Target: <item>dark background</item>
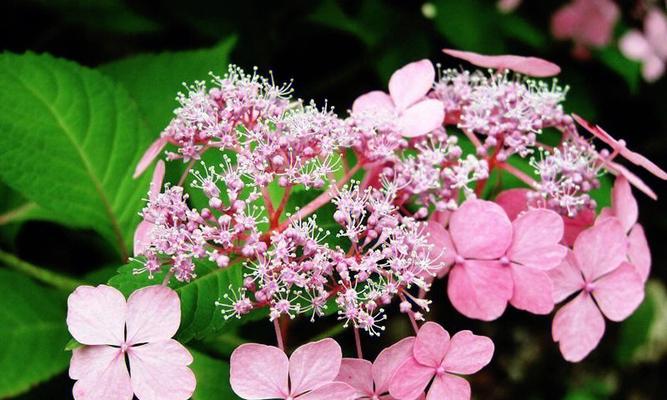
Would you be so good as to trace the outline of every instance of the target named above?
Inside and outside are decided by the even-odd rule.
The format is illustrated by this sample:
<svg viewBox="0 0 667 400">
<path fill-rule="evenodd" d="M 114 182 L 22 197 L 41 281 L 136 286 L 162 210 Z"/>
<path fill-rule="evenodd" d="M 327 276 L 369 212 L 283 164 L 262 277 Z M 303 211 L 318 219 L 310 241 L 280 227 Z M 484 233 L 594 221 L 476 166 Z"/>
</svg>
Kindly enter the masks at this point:
<svg viewBox="0 0 667 400">
<path fill-rule="evenodd" d="M 391 72 L 405 63 L 424 57 L 447 66 L 458 66 L 439 51 L 445 47 L 464 47 L 468 50 L 536 55 L 558 63 L 564 69 L 559 81 L 572 86 L 567 107 L 592 119 L 665 168 L 667 164 L 667 78 L 649 85 L 640 80 L 638 65 L 624 60 L 613 47 L 593 52 L 589 60 L 574 60 L 570 43 L 551 40 L 548 30 L 550 15 L 564 2 L 556 1 L 527 1 L 510 17 L 499 15 L 492 1 L 471 1 L 474 13 L 461 1 L 437 1 L 427 4 L 437 11 L 435 18 L 425 18 L 421 1 L 207 1 L 199 0 L 154 2 L 150 1 L 11 1 L 0 4 L 0 49 L 13 52 L 47 52 L 91 67 L 135 54 L 209 47 L 234 34 L 238 39 L 231 61 L 245 67 L 259 66 L 260 71 L 272 70 L 279 81 L 293 78 L 297 96 L 320 101 L 326 99 L 342 113 L 357 96 L 371 89 L 384 88 Z M 577 366 L 564 361 L 550 338 L 551 319 L 510 311 L 492 324 L 465 320 L 444 301 L 436 302 L 432 316 L 451 331 L 469 329 L 492 336 L 498 350 L 492 364 L 472 379 L 474 396 L 480 399 L 667 399 L 664 381 L 667 363 L 664 357 L 666 328 L 656 325 L 667 309 L 655 298 L 653 307 L 623 324 L 607 323 L 607 332 L 599 348 Z M 27 261 L 52 266 L 73 275 L 81 275 L 114 259 L 101 240 L 89 232 L 73 231 L 51 223 L 31 222 L 24 224 L 11 243 L 0 243 Z M 663 261 L 667 255 L 663 240 L 667 232 L 664 204 L 638 194 L 640 218 L 652 246 L 653 262 L 652 276 L 659 289 L 667 279 Z M 64 375 L 20 397 L 24 399 L 70 398 L 71 382 Z M 631 339 L 649 329 L 662 330 L 663 340 L 648 351 L 658 362 L 638 362 L 633 353 L 639 345 Z M 364 345 L 370 356 L 408 330 L 402 321 L 390 321 L 390 335 L 380 340 L 364 338 Z M 617 25 L 617 36 L 630 26 L 642 26 L 636 14 L 636 2 L 622 2 L 623 20 Z M 293 347 L 301 336 L 308 338 L 317 327 L 300 321 L 291 327 Z M 665 183 L 637 170 L 661 197 L 667 197 Z M 268 324 L 247 327 L 245 335 L 262 338 Z M 441 284 L 434 287 L 432 299 L 446 299 Z M 349 344 L 348 331 L 336 337 Z M 34 251 L 34 242 L 40 242 L 40 251 Z M 533 31 L 520 28 L 526 22 Z"/>
</svg>

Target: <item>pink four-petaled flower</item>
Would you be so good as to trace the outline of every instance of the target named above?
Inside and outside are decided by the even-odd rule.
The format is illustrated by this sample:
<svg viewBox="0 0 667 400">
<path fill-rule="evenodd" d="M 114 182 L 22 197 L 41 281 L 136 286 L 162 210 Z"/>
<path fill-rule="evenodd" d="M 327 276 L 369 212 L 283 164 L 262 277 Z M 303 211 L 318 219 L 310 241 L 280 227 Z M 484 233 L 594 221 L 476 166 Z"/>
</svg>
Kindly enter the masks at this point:
<svg viewBox="0 0 667 400">
<path fill-rule="evenodd" d="M 605 323 L 603 315 L 613 321 L 620 321 L 626 318 L 639 306 L 644 296 L 644 281 L 633 265 L 626 260 L 628 244 L 624 229 L 616 217 L 607 217 L 581 233 L 575 241 L 573 248 L 560 266 L 550 272 L 554 287 L 554 301 L 559 302 L 578 292 L 575 298 L 559 309 L 554 318 L 552 330 L 553 339 L 557 342 L 565 359 L 572 362 L 577 362 L 583 359 L 597 346 L 605 331 Z"/>
<path fill-rule="evenodd" d="M 353 113 L 382 113 L 394 116 L 399 130 L 402 135 L 408 137 L 417 137 L 427 134 L 441 125 L 444 119 L 444 105 L 439 100 L 429 99 L 425 97 L 432 87 L 435 79 L 435 69 L 429 60 L 424 59 L 407 65 L 394 72 L 389 81 L 389 94 L 381 91 L 372 91 L 359 97 L 354 101 L 352 109 Z"/>
<path fill-rule="evenodd" d="M 486 320 L 497 319 L 504 311 L 508 301 L 517 308 L 538 314 L 548 314 L 553 307 L 551 282 L 546 272 L 559 264 L 565 255 L 567 249 L 559 244 L 563 233 L 562 219 L 555 212 L 543 209 L 528 210 L 511 222 L 501 206 L 489 201 L 473 199 L 467 201 L 451 215 L 448 235 L 446 231 L 439 235 L 441 247 L 445 249 L 446 261 L 453 264 L 449 273 L 448 294 L 455 308 L 468 317 Z"/>
<path fill-rule="evenodd" d="M 494 344 L 489 338 L 475 335 L 468 331 L 460 331 L 450 338 L 449 333 L 437 323 L 427 322 L 418 331 L 412 351 L 412 355 L 399 367 L 389 385 L 389 394 L 395 398 L 402 400 L 412 400 L 418 398 L 426 389 L 431 381 L 426 400 L 446 399 L 469 400 L 471 395 L 470 385 L 466 380 L 458 375 L 469 375 L 478 371 L 490 362 L 494 351 Z"/>
<path fill-rule="evenodd" d="M 270 399 L 303 400 L 353 400 L 356 396 L 356 390 L 346 383 L 334 381 L 339 372 L 342 359 L 342 352 L 339 345 L 333 339 L 325 339 L 320 341 L 306 344 L 295 350 L 289 359 L 283 351 L 276 347 L 252 343 L 239 346 L 232 354 L 230 361 L 230 381 L 232 388 L 237 395 L 248 400 Z"/>
<path fill-rule="evenodd" d="M 180 323 L 180 302 L 177 294 L 171 289 L 160 286 L 151 286 L 137 290 L 126 301 L 121 292 L 109 286 L 101 285 L 96 287 L 80 286 L 68 298 L 67 326 L 74 339 L 86 346 L 73 350 L 69 373 L 71 378 L 77 380 L 73 389 L 73 395 L 76 400 L 131 400 L 135 394 L 139 400 L 184 400 L 190 398 L 196 385 L 195 376 L 187 366 L 193 362 L 192 356 L 181 344 L 171 338 L 176 332 Z M 126 356 L 129 362 L 130 372 L 126 366 Z"/>
</svg>

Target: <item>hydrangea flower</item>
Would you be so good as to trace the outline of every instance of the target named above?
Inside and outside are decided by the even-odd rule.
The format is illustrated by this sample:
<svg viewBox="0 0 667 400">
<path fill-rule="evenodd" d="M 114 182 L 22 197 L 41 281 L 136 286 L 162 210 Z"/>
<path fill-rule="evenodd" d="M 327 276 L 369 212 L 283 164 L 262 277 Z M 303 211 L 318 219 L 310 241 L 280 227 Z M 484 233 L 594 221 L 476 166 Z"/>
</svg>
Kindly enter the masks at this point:
<svg viewBox="0 0 667 400">
<path fill-rule="evenodd" d="M 381 398 L 385 400 L 392 400 L 393 398 L 386 393 L 389 391 L 389 386 L 398 368 L 407 360 L 412 356 L 415 337 L 408 337 L 381 351 L 373 362 L 358 358 L 343 358 L 337 380 L 348 384 L 358 391 L 359 399 L 366 399 L 375 400 Z"/>
<path fill-rule="evenodd" d="M 648 12 L 644 19 L 644 32 L 633 29 L 624 34 L 619 41 L 619 47 L 622 53 L 627 57 L 642 63 L 642 74 L 645 80 L 651 82 L 655 81 L 661 77 L 664 73 L 667 60 L 667 15 L 657 7 L 653 7 Z"/>
<path fill-rule="evenodd" d="M 341 365 L 342 353 L 339 345 L 333 339 L 324 339 L 320 341 L 306 344 L 295 350 L 289 359 L 282 350 L 276 347 L 252 343 L 239 346 L 231 355 L 230 364 L 230 381 L 233 391 L 240 397 L 250 400 L 268 399 L 305 400 L 351 400 L 356 398 L 356 390 L 346 383 L 335 381 Z"/>
<path fill-rule="evenodd" d="M 429 382 L 431 382 L 426 399 L 452 399 L 469 400 L 471 396 L 470 384 L 463 378 L 457 375 L 467 375 L 474 374 L 488 364 L 493 356 L 494 348 L 493 342 L 489 338 L 475 335 L 468 331 L 460 331 L 450 338 L 449 333 L 437 323 L 427 322 L 419 330 L 415 339 L 411 357 L 398 368 L 389 386 L 389 394 L 399 400 L 415 399 L 424 393 Z"/>
<path fill-rule="evenodd" d="M 582 232 L 576 240 L 573 249 L 559 266 L 549 272 L 554 285 L 554 301 L 558 303 L 576 293 L 574 298 L 558 310 L 553 321 L 552 334 L 554 341 L 558 342 L 561 352 L 566 360 L 573 362 L 581 361 L 597 346 L 605 331 L 604 316 L 613 321 L 620 321 L 626 318 L 639 306 L 644 296 L 644 282 L 634 266 L 626 260 L 627 240 L 623 227 L 617 218 L 609 217 Z"/>
<path fill-rule="evenodd" d="M 372 91 L 361 96 L 354 101 L 352 109 L 353 114 L 370 114 L 396 120 L 397 129 L 400 134 L 407 137 L 417 137 L 426 134 L 441 125 L 444 119 L 444 109 L 441 103 L 437 100 L 426 98 L 427 93 L 431 90 L 435 77 L 435 70 L 430 60 L 422 60 L 408 64 L 395 72 L 389 80 L 389 94 L 381 91 Z"/>
<path fill-rule="evenodd" d="M 486 320 L 496 319 L 503 313 L 508 301 L 517 308 L 540 314 L 547 314 L 553 307 L 551 283 L 545 271 L 557 266 L 565 256 L 566 248 L 558 244 L 562 238 L 563 226 L 561 218 L 552 211 L 541 209 L 527 211 L 512 222 L 500 206 L 492 202 L 480 200 L 468 200 L 452 214 L 449 223 L 450 238 L 443 236 L 441 246 L 455 258 L 449 274 L 448 295 L 455 308 L 468 317 Z"/>
<path fill-rule="evenodd" d="M 619 6 L 612 0 L 573 0 L 555 13 L 552 17 L 551 28 L 554 37 L 561 40 L 570 39 L 575 43 L 574 54 L 579 57 L 589 57 L 588 47 L 602 47 L 609 43 L 612 38 L 614 26 L 620 15 Z"/>
<path fill-rule="evenodd" d="M 156 226 L 155 221 L 151 221 L 144 218 L 142 220 L 135 230 L 133 242 L 134 242 L 134 255 L 139 256 L 143 254 L 145 250 L 149 248 L 152 239 L 151 236 Z M 148 201 L 151 202 L 155 202 L 161 190 L 165 172 L 165 166 L 164 161 L 159 160 L 154 170 L 150 186 Z"/>
<path fill-rule="evenodd" d="M 188 350 L 172 338 L 180 325 L 180 300 L 174 290 L 161 286 L 150 286 L 135 291 L 126 302 L 121 292 L 111 286 L 101 285 L 96 287 L 80 286 L 68 298 L 67 324 L 72 337 L 84 346 L 73 350 L 69 373 L 70 377 L 77 381 L 72 389 L 75 400 L 130 400 L 135 396 L 140 400 L 186 400 L 192 395 L 196 384 L 195 376 L 188 366 L 193 360 Z"/>
</svg>

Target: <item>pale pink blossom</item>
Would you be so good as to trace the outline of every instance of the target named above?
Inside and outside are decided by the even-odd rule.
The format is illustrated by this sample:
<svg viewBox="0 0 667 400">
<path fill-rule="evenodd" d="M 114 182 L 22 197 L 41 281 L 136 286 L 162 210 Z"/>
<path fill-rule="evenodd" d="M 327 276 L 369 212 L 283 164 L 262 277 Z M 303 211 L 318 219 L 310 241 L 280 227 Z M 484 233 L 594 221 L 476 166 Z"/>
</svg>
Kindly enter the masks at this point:
<svg viewBox="0 0 667 400">
<path fill-rule="evenodd" d="M 447 399 L 468 400 L 471 396 L 471 391 L 469 383 L 458 375 L 469 375 L 477 372 L 490 362 L 494 351 L 494 344 L 489 338 L 475 335 L 468 331 L 460 331 L 450 338 L 449 333 L 437 323 L 427 322 L 419 330 L 415 339 L 411 357 L 399 367 L 389 385 L 389 394 L 399 400 L 415 399 L 424 393 L 428 384 L 432 381 L 426 399 Z"/>
<path fill-rule="evenodd" d="M 444 106 L 440 101 L 426 98 L 427 93 L 431 90 L 435 77 L 435 69 L 430 61 L 425 59 L 408 64 L 395 72 L 391 77 L 389 83 L 389 94 L 381 91 L 373 91 L 360 96 L 354 101 L 352 109 L 353 114 L 371 114 L 376 115 L 381 114 L 396 121 L 397 128 L 402 135 L 408 137 L 416 137 L 424 135 L 432 131 L 442 124 L 444 119 Z"/>
<path fill-rule="evenodd" d="M 373 363 L 364 359 L 354 358 L 343 358 L 340 370 L 336 380 L 347 383 L 358 391 L 361 399 L 376 399 L 393 400 L 392 396 L 386 395 L 389 389 L 389 385 L 397 369 L 407 360 L 412 356 L 415 337 L 408 337 L 383 350 L 377 357 Z"/>
<path fill-rule="evenodd" d="M 644 32 L 634 29 L 629 31 L 623 35 L 619 42 L 619 47 L 622 53 L 627 57 L 642 63 L 642 74 L 645 80 L 651 82 L 655 81 L 661 77 L 664 73 L 667 60 L 667 17 L 664 12 L 656 8 L 652 8 L 645 17 L 644 22 Z"/>
<path fill-rule="evenodd" d="M 172 338 L 180 325 L 180 300 L 174 290 L 161 286 L 150 286 L 135 291 L 126 302 L 121 292 L 111 286 L 101 285 L 96 287 L 80 286 L 68 297 L 67 327 L 74 339 L 85 346 L 73 350 L 69 373 L 70 377 L 77 381 L 72 389 L 75 400 L 130 400 L 135 396 L 140 400 L 184 400 L 190 398 L 197 382 L 193 373 L 187 366 L 194 361 L 188 350 Z M 126 356 L 129 363 L 130 372 L 126 366 Z"/>
<path fill-rule="evenodd" d="M 551 31 L 555 38 L 563 40 L 570 39 L 575 43 L 574 55 L 587 56 L 589 47 L 603 47 L 611 41 L 614 27 L 620 15 L 619 8 L 613 0 L 573 0 L 561 8 L 552 16 Z"/>
<path fill-rule="evenodd" d="M 554 302 L 560 302 L 576 293 L 574 298 L 558 310 L 553 321 L 552 334 L 554 341 L 558 342 L 561 352 L 566 360 L 573 362 L 581 361 L 597 346 L 605 331 L 605 323 L 603 315 L 614 322 L 626 319 L 639 306 L 644 296 L 644 286 L 642 278 L 633 265 L 626 261 L 627 241 L 623 227 L 617 218 L 609 217 L 581 233 L 574 243 L 573 249 L 558 267 L 549 272 L 554 285 Z"/>
<path fill-rule="evenodd" d="M 276 347 L 252 343 L 239 346 L 232 354 L 230 360 L 230 381 L 233 391 L 239 396 L 248 400 L 270 399 L 305 400 L 353 400 L 356 396 L 356 390 L 347 384 L 335 381 L 341 365 L 342 353 L 339 345 L 333 339 L 325 339 L 320 341 L 306 344 L 296 349 L 289 359 L 283 351 Z"/>
<path fill-rule="evenodd" d="M 468 200 L 451 216 L 449 227 L 450 238 L 443 236 L 440 244 L 455 260 L 449 273 L 448 294 L 455 308 L 468 317 L 491 321 L 502 315 L 508 302 L 517 308 L 538 314 L 546 314 L 553 309 L 552 285 L 546 271 L 557 266 L 565 256 L 566 248 L 558 244 L 563 235 L 563 224 L 559 214 L 545 209 L 535 209 L 524 212 L 512 222 L 502 208 L 495 203 L 481 200 Z"/>
<path fill-rule="evenodd" d="M 476 66 L 495 69 L 500 71 L 509 70 L 533 77 L 548 77 L 556 75 L 560 73 L 560 67 L 546 60 L 535 57 L 529 57 L 513 55 L 485 55 L 472 52 L 452 49 L 443 49 L 443 52 L 451 56 L 467 61 Z"/>
</svg>

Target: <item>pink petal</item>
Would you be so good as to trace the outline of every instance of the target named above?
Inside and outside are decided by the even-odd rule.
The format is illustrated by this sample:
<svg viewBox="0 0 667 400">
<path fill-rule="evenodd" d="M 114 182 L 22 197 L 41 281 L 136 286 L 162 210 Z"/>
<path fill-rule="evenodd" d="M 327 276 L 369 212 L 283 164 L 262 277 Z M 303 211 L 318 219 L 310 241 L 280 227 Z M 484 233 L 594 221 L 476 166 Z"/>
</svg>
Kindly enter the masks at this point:
<svg viewBox="0 0 667 400">
<path fill-rule="evenodd" d="M 540 58 L 511 55 L 484 55 L 472 52 L 449 49 L 443 49 L 443 52 L 451 56 L 467 61 L 476 66 L 501 70 L 508 69 L 526 75 L 536 77 L 548 77 L 556 75 L 560 73 L 560 68 L 555 64 Z"/>
<path fill-rule="evenodd" d="M 493 259 L 501 257 L 510 246 L 512 238 L 512 224 L 504 211 L 498 204 L 488 201 L 473 199 L 465 202 L 453 214 L 450 220 L 450 233 L 458 254 L 466 258 L 483 259 Z"/>
<path fill-rule="evenodd" d="M 152 240 L 152 236 L 153 232 L 156 227 L 154 223 L 144 220 L 142 220 L 137 227 L 134 234 L 133 245 L 133 252 L 135 256 L 143 255 L 146 250 L 150 247 Z"/>
<path fill-rule="evenodd" d="M 575 34 L 577 25 L 581 19 L 580 15 L 574 7 L 570 3 L 562 7 L 552 15 L 551 24 L 551 30 L 554 38 L 562 40 L 572 38 Z"/>
<path fill-rule="evenodd" d="M 648 41 L 655 51 L 657 57 L 664 59 L 667 58 L 667 16 L 663 11 L 656 7 L 652 7 L 648 12 L 644 20 L 644 30 Z"/>
<path fill-rule="evenodd" d="M 615 182 L 612 191 L 612 206 L 613 214 L 618 218 L 626 232 L 629 232 L 636 222 L 638 217 L 638 206 L 636 200 L 632 194 L 631 187 L 627 179 L 622 176 L 618 176 Z"/>
<path fill-rule="evenodd" d="M 564 224 L 564 231 L 562 243 L 568 246 L 572 246 L 580 233 L 589 227 L 592 226 L 595 220 L 595 211 L 590 209 L 584 209 L 579 211 L 575 217 L 562 216 Z"/>
<path fill-rule="evenodd" d="M 438 324 L 433 322 L 426 322 L 419 330 L 414 343 L 413 356 L 420 364 L 436 368 L 440 365 L 448 349 L 450 336 L 446 330 Z"/>
<path fill-rule="evenodd" d="M 389 392 L 391 396 L 397 399 L 415 399 L 423 393 L 432 377 L 435 375 L 435 368 L 424 366 L 414 358 L 410 358 L 399 367 L 395 374 L 396 377 L 400 377 L 400 379 L 392 379 L 389 385 Z"/>
<path fill-rule="evenodd" d="M 124 297 L 121 292 L 111 286 L 100 285 L 96 287 L 88 286 L 79 286 L 68 298 L 68 307 L 67 322 L 68 328 L 73 337 L 80 343 L 88 345 L 120 345 L 124 342 L 125 334 L 125 322 L 127 305 Z"/>
<path fill-rule="evenodd" d="M 127 303 L 127 342 L 133 344 L 163 340 L 173 337 L 177 331 L 180 324 L 181 311 L 179 298 L 175 291 L 165 286 L 157 285 L 142 288 L 131 294 Z"/>
<path fill-rule="evenodd" d="M 381 394 L 388 391 L 391 378 L 393 377 L 399 367 L 408 359 L 412 357 L 415 337 L 408 337 L 403 339 L 391 346 L 381 351 L 373 363 L 372 372 L 375 384 L 375 393 Z"/>
<path fill-rule="evenodd" d="M 346 383 L 357 390 L 362 395 L 372 397 L 374 393 L 373 386 L 373 377 L 372 370 L 373 364 L 369 361 L 357 358 L 343 358 L 339 370 L 338 375 L 335 379 L 335 381 Z"/>
<path fill-rule="evenodd" d="M 495 200 L 495 202 L 503 208 L 510 219 L 511 220 L 515 220 L 519 214 L 527 210 L 528 208 L 528 204 L 527 196 L 532 190 L 521 188 L 515 188 L 513 189 L 509 189 L 499 193 Z"/>
<path fill-rule="evenodd" d="M 580 270 L 573 252 L 570 250 L 559 266 L 547 272 L 553 284 L 553 298 L 554 302 L 559 303 L 564 300 L 572 294 L 582 289 L 585 283 L 584 279 Z"/>
<path fill-rule="evenodd" d="M 132 387 L 137 397 L 142 400 L 186 400 L 190 398 L 196 386 L 196 380 L 193 372 L 186 366 L 192 363 L 193 359 L 189 351 L 178 342 L 172 339 L 129 348 L 128 354 L 131 372 Z"/>
<path fill-rule="evenodd" d="M 233 390 L 240 397 L 251 400 L 256 399 L 279 398 L 286 398 L 289 394 L 288 380 L 289 362 L 284 352 L 276 347 L 257 344 L 244 344 L 235 349 L 230 358 L 230 383 Z"/>
<path fill-rule="evenodd" d="M 512 296 L 513 285 L 510 270 L 493 261 L 466 261 L 464 265 L 456 265 L 450 272 L 447 289 L 449 298 L 455 308 L 467 317 L 488 321 L 498 318 L 504 311 L 508 301 Z"/>
<path fill-rule="evenodd" d="M 92 373 L 99 373 L 108 368 L 110 364 L 120 353 L 120 348 L 103 345 L 96 345 L 92 346 L 83 346 L 73 350 L 69 368 L 69 377 L 74 380 L 78 380 Z"/>
<path fill-rule="evenodd" d="M 565 256 L 567 248 L 559 244 L 563 235 L 564 225 L 561 216 L 551 210 L 541 209 L 533 209 L 522 214 L 512 223 L 514 234 L 511 247 L 508 252 L 509 259 L 523 265 L 544 270 L 552 269 L 560 263 Z"/>
<path fill-rule="evenodd" d="M 154 201 L 157 197 L 161 190 L 165 174 L 165 165 L 164 161 L 160 160 L 157 163 L 153 173 L 152 179 L 150 184 L 150 188 L 149 197 L 150 201 Z"/>
<path fill-rule="evenodd" d="M 573 250 L 579 267 L 588 281 L 590 282 L 615 269 L 625 258 L 628 246 L 624 230 L 617 218 L 608 218 L 603 221 L 582 232 L 575 242 Z"/>
<path fill-rule="evenodd" d="M 75 400 L 132 400 L 133 393 L 128 372 L 123 354 L 117 349 L 106 346 L 94 346 L 94 348 L 86 347 L 74 350 L 72 362 L 76 365 L 74 375 L 81 378 L 74 384 L 72 393 Z M 86 372 L 81 369 L 86 365 L 91 369 Z M 72 369 L 69 374 L 72 375 Z"/>
<path fill-rule="evenodd" d="M 622 165 L 612 162 L 608 162 L 611 171 L 616 171 L 620 175 L 626 178 L 633 186 L 641 191 L 652 199 L 657 201 L 657 196 L 653 190 L 637 176 Z"/>
<path fill-rule="evenodd" d="M 553 340 L 559 343 L 560 350 L 566 360 L 572 362 L 579 362 L 584 358 L 597 346 L 603 335 L 605 330 L 605 323 L 602 315 L 590 296 L 587 292 L 583 292 L 561 308 L 556 314 L 553 322 L 552 331 Z"/>
<path fill-rule="evenodd" d="M 421 101 L 402 112 L 397 122 L 402 135 L 410 138 L 422 136 L 434 130 L 442 125 L 445 116 L 443 102 L 433 99 L 427 99 Z"/>
<path fill-rule="evenodd" d="M 471 396 L 471 391 L 469 383 L 464 378 L 449 374 L 444 374 L 435 378 L 429 390 L 426 400 L 439 400 L 443 399 L 450 400 L 470 400 Z"/>
<path fill-rule="evenodd" d="M 308 393 L 298 397 L 296 400 L 353 400 L 358 398 L 357 390 L 345 383 L 341 382 L 329 382 L 331 383 L 326 383 L 316 388 Z"/>
<path fill-rule="evenodd" d="M 664 74 L 665 70 L 665 62 L 660 58 L 655 55 L 650 55 L 644 62 L 642 66 L 642 75 L 647 82 L 654 82 L 658 80 Z M 659 174 L 661 170 L 657 166 L 653 165 L 652 164 L 651 168 L 655 168 Z M 652 169 L 651 172 L 657 175 Z"/>
<path fill-rule="evenodd" d="M 646 281 L 649 275 L 651 264 L 651 255 L 647 240 L 645 236 L 643 228 L 640 224 L 636 224 L 630 232 L 628 238 L 628 257 L 630 261 L 634 266 L 644 282 Z"/>
<path fill-rule="evenodd" d="M 380 91 L 372 91 L 358 97 L 354 102 L 352 108 L 353 113 L 361 113 L 366 112 L 375 113 L 379 111 L 382 112 L 394 112 L 394 104 L 390 97 L 387 93 Z"/>
<path fill-rule="evenodd" d="M 644 299 L 644 282 L 631 263 L 624 262 L 614 271 L 596 281 L 592 294 L 603 314 L 609 319 L 617 322 L 625 319 L 634 312 Z"/>
<path fill-rule="evenodd" d="M 634 164 L 642 167 L 661 179 L 667 180 L 667 173 L 645 157 L 640 154 L 630 150 L 623 144 L 615 139 L 608 133 L 598 125 L 596 125 L 587 121 L 575 114 L 573 114 L 573 118 L 583 127 L 595 136 L 607 144 L 615 150 L 619 151 L 621 156 Z M 627 176 L 625 172 L 621 171 L 620 172 L 632 183 L 632 179 Z M 618 164 L 609 162 L 610 166 L 617 169 Z"/>
<path fill-rule="evenodd" d="M 315 342 L 306 344 L 300 347 L 291 355 L 289 363 L 289 372 L 291 385 L 291 395 L 297 395 L 312 389 L 321 384 L 333 381 L 338 374 L 342 358 L 342 352 L 340 346 L 332 339 L 328 338 Z"/>
<path fill-rule="evenodd" d="M 492 358 L 494 351 L 494 343 L 487 337 L 475 335 L 470 331 L 466 330 L 456 333 L 452 338 L 448 349 L 442 364 L 446 371 L 451 373 L 467 375 L 476 373 L 489 363 Z"/>
<path fill-rule="evenodd" d="M 512 264 L 513 291 L 513 295 L 509 302 L 516 308 L 536 314 L 541 315 L 549 314 L 554 309 L 553 288 L 553 284 L 547 272 L 533 268 Z"/>
<path fill-rule="evenodd" d="M 160 137 L 150 145 L 148 149 L 147 149 L 137 165 L 132 178 L 136 178 L 142 174 L 150 165 L 153 161 L 160 153 L 163 150 L 167 143 L 167 138 Z"/>
<path fill-rule="evenodd" d="M 456 255 L 454 247 L 449 234 L 441 224 L 432 220 L 426 224 L 425 234 L 428 234 L 427 240 L 429 244 L 433 246 L 430 250 L 430 254 L 433 260 L 434 265 L 441 263 L 443 268 L 453 263 Z"/>
<path fill-rule="evenodd" d="M 648 42 L 644 36 L 640 31 L 633 29 L 624 34 L 619 41 L 619 50 L 628 58 L 639 61 L 643 60 L 652 54 L 652 50 Z"/>
<path fill-rule="evenodd" d="M 392 100 L 398 110 L 404 110 L 408 107 L 426 96 L 427 92 L 432 88 L 435 77 L 435 70 L 430 60 L 424 59 L 419 61 L 408 64 L 394 72 L 389 81 L 389 91 Z"/>
</svg>

